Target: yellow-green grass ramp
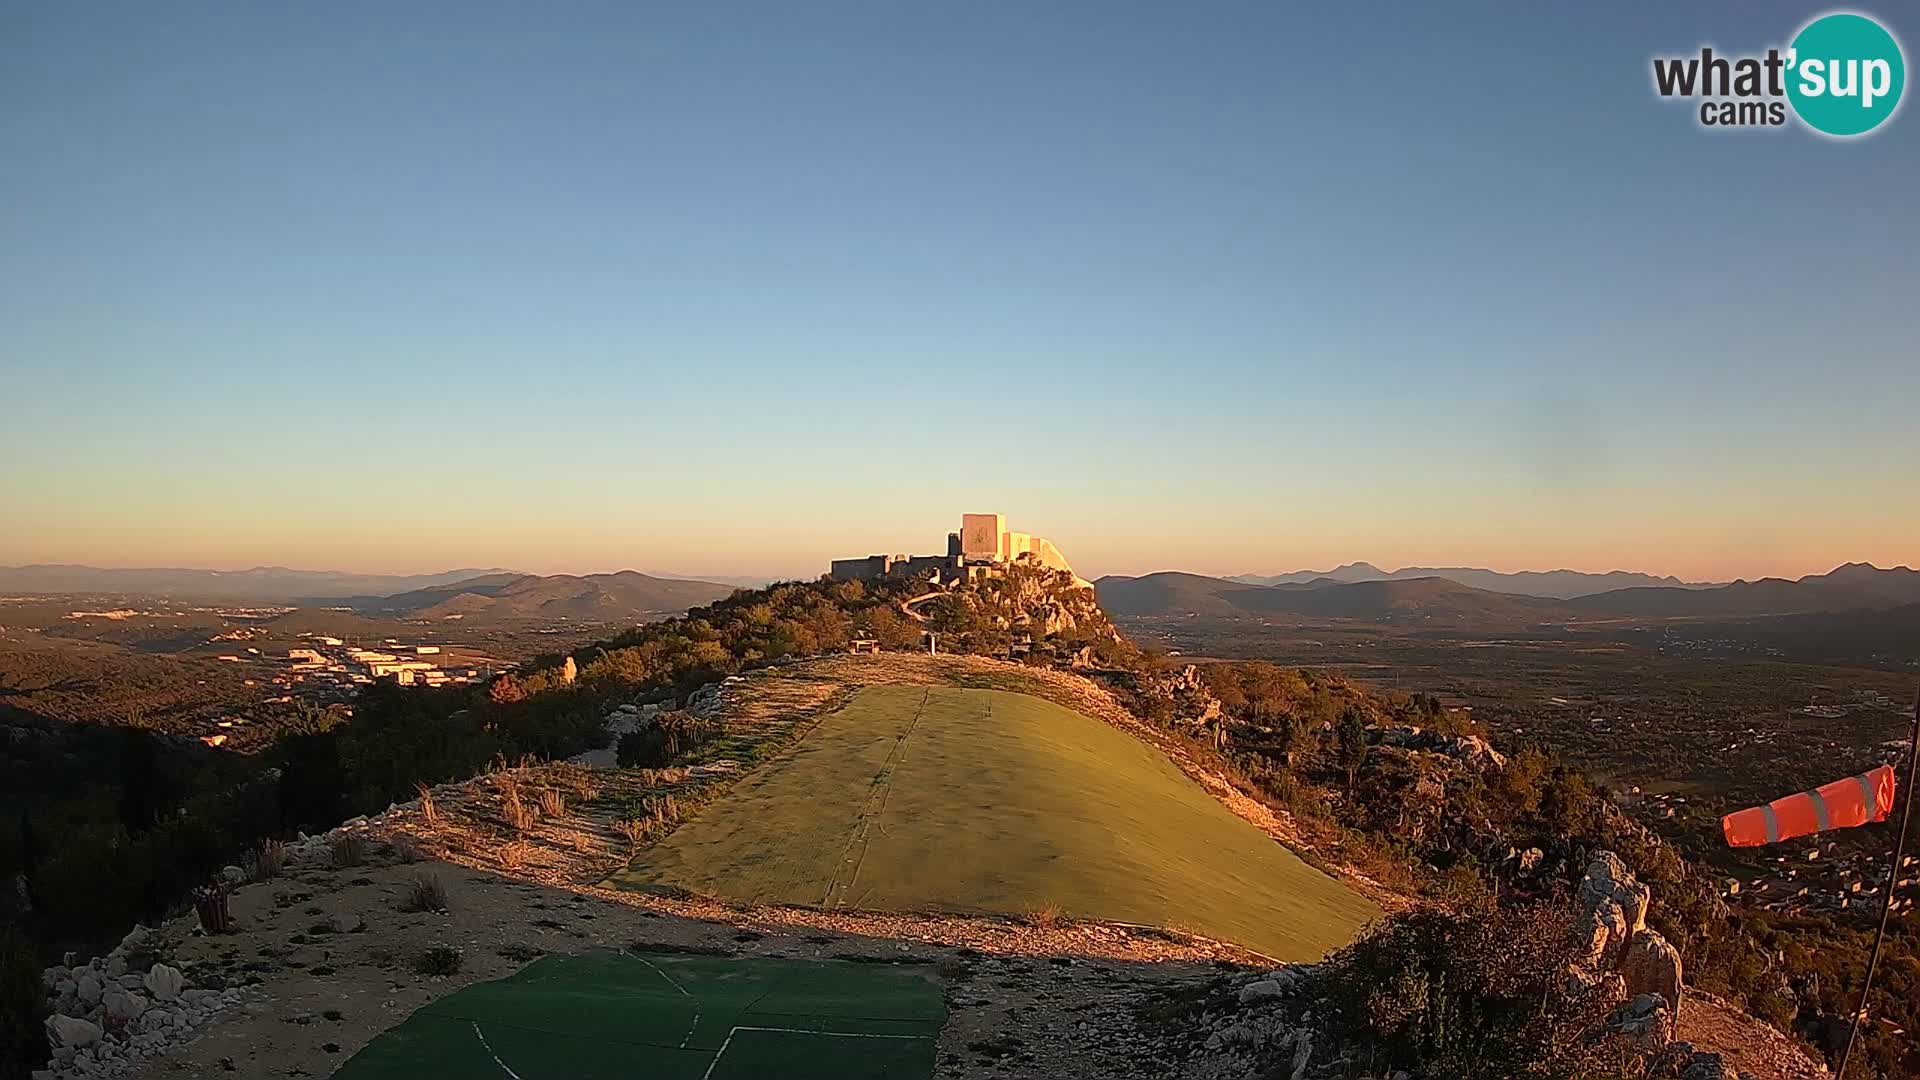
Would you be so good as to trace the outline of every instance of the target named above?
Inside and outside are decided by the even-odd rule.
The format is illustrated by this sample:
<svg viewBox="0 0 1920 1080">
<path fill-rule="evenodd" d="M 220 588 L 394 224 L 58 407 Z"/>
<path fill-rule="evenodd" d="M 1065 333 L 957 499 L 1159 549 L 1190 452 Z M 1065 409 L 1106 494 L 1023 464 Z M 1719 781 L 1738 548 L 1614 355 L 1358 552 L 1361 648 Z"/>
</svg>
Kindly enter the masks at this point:
<svg viewBox="0 0 1920 1080">
<path fill-rule="evenodd" d="M 789 904 L 840 909 L 1025 914 L 1054 909 L 1066 916 L 1183 930 L 1238 944 L 1284 961 L 1312 961 L 1345 944 L 1379 912 L 1368 900 L 1319 871 L 1220 804 L 1156 749 L 1107 724 L 1033 696 L 1003 691 L 952 687 L 876 686 L 863 689 L 784 755 L 757 770 L 607 882 L 612 886 L 653 892 L 666 887 L 757 904 Z"/>
</svg>

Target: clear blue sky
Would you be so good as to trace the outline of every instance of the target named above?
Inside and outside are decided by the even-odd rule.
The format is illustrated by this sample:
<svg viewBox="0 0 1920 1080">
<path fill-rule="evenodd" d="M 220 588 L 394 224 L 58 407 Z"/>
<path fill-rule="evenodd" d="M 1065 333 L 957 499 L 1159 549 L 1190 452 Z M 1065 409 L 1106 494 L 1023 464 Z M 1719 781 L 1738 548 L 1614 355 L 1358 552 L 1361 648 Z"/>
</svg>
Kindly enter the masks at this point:
<svg viewBox="0 0 1920 1080">
<path fill-rule="evenodd" d="M 1701 577 L 1813 572 L 1847 559 L 1920 563 L 1920 116 L 1910 107 L 1872 138 L 1839 144 L 1796 130 L 1714 135 L 1650 90 L 1650 55 L 1781 45 L 1820 5 L 765 3 L 10 4 L 0 9 L 0 506 L 0 563 L 285 564 L 394 571 L 495 563 L 531 569 L 811 574 L 831 555 L 938 548 L 962 510 L 995 510 L 1057 541 L 1085 572 L 1274 571 L 1338 562 L 1642 569 Z M 1884 10 L 1913 55 L 1920 15 Z"/>
</svg>

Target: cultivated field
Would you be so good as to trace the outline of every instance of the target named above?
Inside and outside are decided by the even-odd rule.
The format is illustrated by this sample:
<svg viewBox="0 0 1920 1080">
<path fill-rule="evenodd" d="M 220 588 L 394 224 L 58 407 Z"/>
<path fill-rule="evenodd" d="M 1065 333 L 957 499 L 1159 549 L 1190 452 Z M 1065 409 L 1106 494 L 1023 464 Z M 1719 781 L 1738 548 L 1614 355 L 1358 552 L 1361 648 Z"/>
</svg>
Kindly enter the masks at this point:
<svg viewBox="0 0 1920 1080">
<path fill-rule="evenodd" d="M 1217 801 L 1153 748 L 1113 727 L 1037 697 L 1003 691 L 945 686 L 868 686 L 782 757 L 763 767 L 608 882 L 635 890 L 683 890 L 757 904 L 788 904 L 838 909 L 983 912 L 1090 918 L 1178 929 L 1238 943 L 1284 960 L 1313 960 L 1344 944 L 1377 912 L 1368 901 L 1305 863 Z"/>
</svg>

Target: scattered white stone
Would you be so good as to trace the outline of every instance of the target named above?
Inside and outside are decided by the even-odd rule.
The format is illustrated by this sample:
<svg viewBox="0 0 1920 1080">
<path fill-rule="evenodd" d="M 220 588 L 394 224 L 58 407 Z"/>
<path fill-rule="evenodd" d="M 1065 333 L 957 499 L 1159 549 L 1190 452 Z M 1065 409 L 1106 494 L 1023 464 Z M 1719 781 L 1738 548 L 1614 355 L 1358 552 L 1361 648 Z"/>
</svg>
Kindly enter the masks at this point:
<svg viewBox="0 0 1920 1080">
<path fill-rule="evenodd" d="M 145 987 L 151 991 L 156 999 L 165 1002 L 176 1000 L 184 986 L 184 975 L 177 969 L 164 964 L 156 963 L 145 978 Z"/>
</svg>

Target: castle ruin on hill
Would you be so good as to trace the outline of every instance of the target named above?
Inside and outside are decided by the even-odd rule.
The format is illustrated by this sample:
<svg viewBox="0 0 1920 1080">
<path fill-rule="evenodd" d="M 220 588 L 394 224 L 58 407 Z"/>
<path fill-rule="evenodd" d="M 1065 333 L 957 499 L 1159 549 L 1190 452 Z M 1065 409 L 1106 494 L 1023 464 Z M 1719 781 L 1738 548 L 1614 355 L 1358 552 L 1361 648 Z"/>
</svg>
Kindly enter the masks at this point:
<svg viewBox="0 0 1920 1080">
<path fill-rule="evenodd" d="M 942 587 L 961 581 L 999 573 L 1009 566 L 1024 562 L 1072 574 L 1072 567 L 1057 547 L 1044 537 L 1007 530 L 1005 515 L 996 513 L 963 513 L 960 531 L 948 534 L 946 555 L 875 554 L 863 557 L 832 560 L 829 575 L 833 580 L 923 580 Z M 1075 583 L 1085 588 L 1089 584 L 1075 575 Z"/>
</svg>

